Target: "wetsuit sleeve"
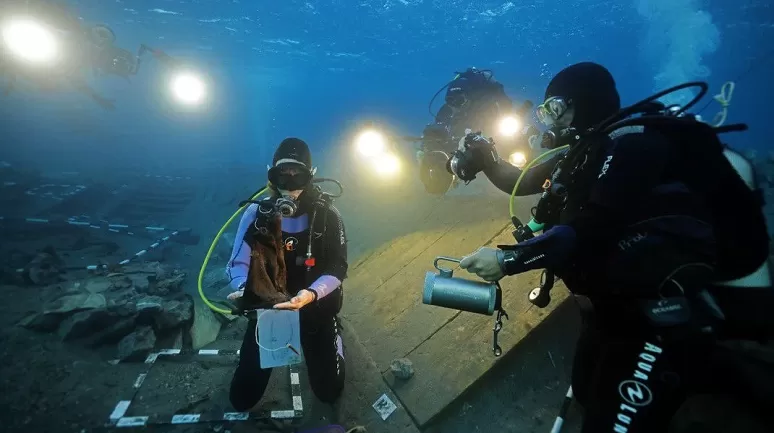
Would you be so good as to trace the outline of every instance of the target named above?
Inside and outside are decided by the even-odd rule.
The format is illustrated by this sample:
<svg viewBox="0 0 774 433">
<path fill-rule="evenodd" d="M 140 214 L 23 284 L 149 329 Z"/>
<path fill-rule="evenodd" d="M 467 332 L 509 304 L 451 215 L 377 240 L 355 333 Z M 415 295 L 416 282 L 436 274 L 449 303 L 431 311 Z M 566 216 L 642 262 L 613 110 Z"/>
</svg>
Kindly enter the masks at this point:
<svg viewBox="0 0 774 433">
<path fill-rule="evenodd" d="M 346 277 L 348 268 L 347 247 L 347 240 L 343 220 L 339 212 L 333 205 L 328 210 L 326 225 L 325 230 L 324 248 L 326 268 L 323 271 L 322 276 L 312 283 L 310 287 L 317 295 L 318 299 L 326 296 L 341 286 L 342 282 Z"/>
<path fill-rule="evenodd" d="M 552 171 L 561 156 L 560 154 L 550 158 L 546 161 L 532 167 L 524 177 L 516 194 L 518 196 L 524 196 L 542 193 L 543 191 L 542 187 L 545 180 L 550 177 Z M 497 163 L 483 171 L 492 184 L 502 191 L 510 195 L 518 179 L 523 171 L 502 159 L 498 159 Z"/>
<path fill-rule="evenodd" d="M 244 239 L 250 225 L 256 219 L 257 204 L 251 204 L 245 211 L 242 216 L 234 241 L 232 252 L 226 268 L 226 274 L 229 279 L 229 285 L 234 289 L 239 289 L 240 285 L 246 282 L 250 263 L 251 252 L 251 248 Z"/>
</svg>

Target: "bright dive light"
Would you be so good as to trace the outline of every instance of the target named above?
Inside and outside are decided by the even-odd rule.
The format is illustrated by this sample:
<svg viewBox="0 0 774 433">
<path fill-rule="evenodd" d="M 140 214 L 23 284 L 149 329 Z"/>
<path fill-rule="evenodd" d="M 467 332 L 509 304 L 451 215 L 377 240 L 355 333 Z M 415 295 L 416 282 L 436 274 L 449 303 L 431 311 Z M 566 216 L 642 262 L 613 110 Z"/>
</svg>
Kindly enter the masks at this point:
<svg viewBox="0 0 774 433">
<path fill-rule="evenodd" d="M 54 61 L 58 46 L 57 40 L 53 32 L 48 29 L 43 25 L 30 19 L 15 19 L 3 23 L 2 30 L 3 41 L 10 51 L 20 58 L 24 60 L 36 63 L 45 63 Z"/>
<path fill-rule="evenodd" d="M 372 130 L 367 130 L 359 135 L 356 144 L 358 150 L 363 156 L 367 157 L 378 156 L 385 152 L 386 148 L 386 143 L 384 135 L 382 133 Z"/>
<path fill-rule="evenodd" d="M 509 161 L 510 163 L 518 168 L 521 168 L 525 166 L 527 162 L 526 155 L 522 152 L 513 152 L 509 157 Z"/>
<path fill-rule="evenodd" d="M 521 123 L 518 118 L 512 116 L 508 116 L 501 119 L 499 126 L 500 134 L 509 137 L 515 135 L 521 127 Z"/>
<path fill-rule="evenodd" d="M 373 162 L 375 169 L 379 174 L 384 175 L 393 175 L 399 171 L 400 167 L 400 161 L 395 155 L 391 154 L 384 154 L 375 159 Z"/>
<path fill-rule="evenodd" d="M 205 85 L 201 78 L 189 73 L 180 73 L 173 78 L 172 83 L 172 91 L 176 98 L 182 102 L 189 104 L 195 104 L 201 102 L 205 95 Z"/>
</svg>

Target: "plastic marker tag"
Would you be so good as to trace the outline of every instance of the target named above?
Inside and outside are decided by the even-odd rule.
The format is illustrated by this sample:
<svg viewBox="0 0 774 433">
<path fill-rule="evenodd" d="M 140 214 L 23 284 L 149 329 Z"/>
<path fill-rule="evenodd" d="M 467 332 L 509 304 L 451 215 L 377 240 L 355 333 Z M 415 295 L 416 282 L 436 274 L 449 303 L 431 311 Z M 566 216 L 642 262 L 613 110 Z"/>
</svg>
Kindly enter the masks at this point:
<svg viewBox="0 0 774 433">
<path fill-rule="evenodd" d="M 383 394 L 372 406 L 374 409 L 380 416 L 382 420 L 386 420 L 397 408 L 397 407 L 386 394 Z"/>
<path fill-rule="evenodd" d="M 282 310 L 257 310 L 257 320 L 258 347 L 260 360 L 260 367 L 264 369 L 301 363 L 300 323 L 298 311 Z"/>
</svg>

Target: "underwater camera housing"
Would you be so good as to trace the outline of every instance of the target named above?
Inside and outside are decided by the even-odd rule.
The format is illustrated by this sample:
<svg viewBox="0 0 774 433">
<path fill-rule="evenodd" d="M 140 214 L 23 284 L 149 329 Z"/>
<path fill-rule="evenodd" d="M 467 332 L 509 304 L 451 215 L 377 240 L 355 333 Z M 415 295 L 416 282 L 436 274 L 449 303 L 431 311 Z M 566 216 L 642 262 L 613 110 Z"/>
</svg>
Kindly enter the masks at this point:
<svg viewBox="0 0 774 433">
<path fill-rule="evenodd" d="M 444 261 L 459 263 L 459 259 L 443 256 L 439 256 L 434 259 L 434 266 L 438 273 L 427 272 L 424 282 L 423 293 L 423 304 L 459 310 L 491 316 L 497 310 L 497 315 L 493 332 L 493 351 L 496 357 L 503 353 L 498 343 L 498 335 L 502 327 L 502 317 L 509 318 L 501 305 L 502 299 L 502 291 L 498 282 L 491 282 L 475 281 L 453 277 L 453 269 L 441 268 L 438 263 Z"/>
</svg>

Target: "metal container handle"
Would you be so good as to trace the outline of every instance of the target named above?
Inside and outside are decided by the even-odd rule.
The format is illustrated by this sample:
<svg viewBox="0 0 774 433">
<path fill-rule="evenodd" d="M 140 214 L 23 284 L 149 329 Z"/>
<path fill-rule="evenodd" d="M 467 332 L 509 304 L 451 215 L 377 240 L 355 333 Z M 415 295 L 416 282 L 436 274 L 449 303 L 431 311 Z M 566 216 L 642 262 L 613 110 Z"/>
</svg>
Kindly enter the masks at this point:
<svg viewBox="0 0 774 433">
<path fill-rule="evenodd" d="M 447 278 L 451 278 L 453 275 L 453 270 L 439 267 L 438 262 L 442 260 L 459 264 L 462 260 L 454 258 L 445 256 L 437 256 L 434 261 L 434 266 L 439 272 L 440 276 Z"/>
</svg>

